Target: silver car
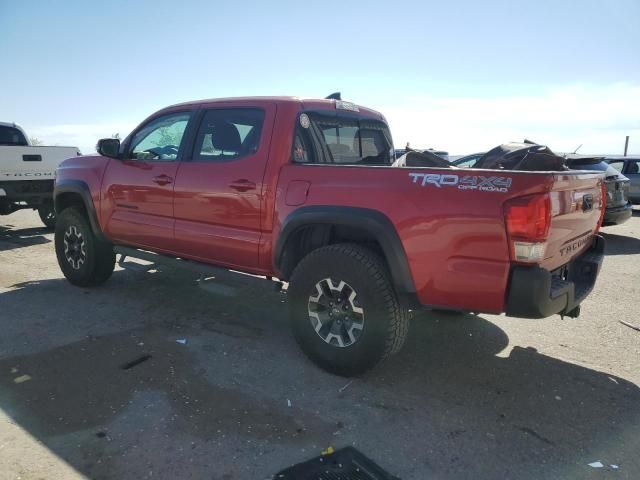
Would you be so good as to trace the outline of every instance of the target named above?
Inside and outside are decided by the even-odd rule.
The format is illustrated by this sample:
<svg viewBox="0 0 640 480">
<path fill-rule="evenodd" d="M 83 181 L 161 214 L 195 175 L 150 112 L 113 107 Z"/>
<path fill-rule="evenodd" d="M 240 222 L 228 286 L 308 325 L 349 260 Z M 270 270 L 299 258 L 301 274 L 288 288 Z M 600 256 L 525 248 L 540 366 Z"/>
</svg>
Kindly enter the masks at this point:
<svg viewBox="0 0 640 480">
<path fill-rule="evenodd" d="M 623 158 L 611 158 L 607 159 L 611 167 L 612 167 L 625 176 L 630 180 L 629 199 L 633 204 L 640 204 L 640 158 L 632 158 L 627 157 Z"/>
</svg>

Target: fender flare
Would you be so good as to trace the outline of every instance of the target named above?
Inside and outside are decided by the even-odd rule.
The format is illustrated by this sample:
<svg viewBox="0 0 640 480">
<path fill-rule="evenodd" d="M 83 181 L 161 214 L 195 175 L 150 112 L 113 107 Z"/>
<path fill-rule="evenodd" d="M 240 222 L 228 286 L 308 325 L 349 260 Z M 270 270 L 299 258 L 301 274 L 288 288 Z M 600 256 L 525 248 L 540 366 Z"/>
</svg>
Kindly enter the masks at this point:
<svg viewBox="0 0 640 480">
<path fill-rule="evenodd" d="M 394 226 L 387 216 L 378 211 L 370 209 L 357 207 L 329 206 L 318 205 L 302 207 L 289 214 L 283 223 L 274 250 L 274 265 L 280 272 L 287 243 L 291 235 L 304 226 L 321 224 L 325 225 L 346 226 L 359 228 L 367 232 L 379 243 L 386 258 L 394 285 L 399 294 L 414 294 L 416 290 L 403 245 Z"/>
<path fill-rule="evenodd" d="M 72 179 L 65 179 L 67 180 L 56 181 L 53 194 L 55 210 L 57 215 L 61 213 L 60 209 L 61 207 L 58 200 L 61 194 L 69 193 L 73 193 L 80 196 L 88 216 L 89 223 L 93 232 L 96 237 L 103 241 L 107 241 L 101 229 L 97 219 L 97 213 L 93 201 L 89 187 L 84 181 Z"/>
</svg>

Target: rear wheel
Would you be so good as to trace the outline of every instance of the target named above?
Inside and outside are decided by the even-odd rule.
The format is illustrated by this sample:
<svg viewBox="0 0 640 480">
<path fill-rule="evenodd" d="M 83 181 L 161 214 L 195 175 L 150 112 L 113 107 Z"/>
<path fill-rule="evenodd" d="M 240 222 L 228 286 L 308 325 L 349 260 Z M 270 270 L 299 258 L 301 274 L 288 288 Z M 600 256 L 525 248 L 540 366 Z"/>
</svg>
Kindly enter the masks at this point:
<svg viewBox="0 0 640 480">
<path fill-rule="evenodd" d="M 337 244 L 320 248 L 312 252 L 301 261 L 292 274 L 289 287 L 290 315 L 294 336 L 305 354 L 320 367 L 332 373 L 344 376 L 359 375 L 372 368 L 401 349 L 407 334 L 409 323 L 409 311 L 401 306 L 390 280 L 386 266 L 381 258 L 370 249 L 354 244 Z"/>
<path fill-rule="evenodd" d="M 98 285 L 105 282 L 112 274 L 115 264 L 115 254 L 110 243 L 102 241 L 95 236 L 84 213 L 76 207 L 70 207 L 61 212 L 56 222 L 55 241 L 56 253 L 59 265 L 64 275 L 73 284 L 81 287 Z"/>
<path fill-rule="evenodd" d="M 54 207 L 52 204 L 44 204 L 38 208 L 38 213 L 41 220 L 48 229 L 54 229 L 56 222 L 56 215 Z"/>
</svg>

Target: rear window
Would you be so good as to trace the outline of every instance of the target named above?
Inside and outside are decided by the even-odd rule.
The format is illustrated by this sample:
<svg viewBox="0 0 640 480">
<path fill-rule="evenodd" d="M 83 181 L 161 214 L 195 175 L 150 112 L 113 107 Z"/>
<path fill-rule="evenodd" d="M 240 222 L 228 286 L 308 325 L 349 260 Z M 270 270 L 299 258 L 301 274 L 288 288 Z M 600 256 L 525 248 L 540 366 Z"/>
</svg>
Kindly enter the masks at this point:
<svg viewBox="0 0 640 480">
<path fill-rule="evenodd" d="M 27 146 L 28 144 L 26 139 L 23 134 L 19 129 L 12 127 L 4 126 L 0 126 L 0 145 L 19 146 Z"/>
<path fill-rule="evenodd" d="M 609 167 L 610 169 L 608 162 L 602 161 L 595 163 L 580 163 L 574 161 L 569 164 L 570 168 L 574 170 L 590 170 L 597 171 L 606 172 Z"/>
<path fill-rule="evenodd" d="M 346 165 L 390 165 L 393 161 L 393 144 L 387 125 L 383 122 L 371 119 L 335 116 L 309 113 L 310 122 L 308 126 L 302 134 L 300 138 L 308 137 L 314 152 L 304 153 L 305 163 L 330 163 Z"/>
</svg>

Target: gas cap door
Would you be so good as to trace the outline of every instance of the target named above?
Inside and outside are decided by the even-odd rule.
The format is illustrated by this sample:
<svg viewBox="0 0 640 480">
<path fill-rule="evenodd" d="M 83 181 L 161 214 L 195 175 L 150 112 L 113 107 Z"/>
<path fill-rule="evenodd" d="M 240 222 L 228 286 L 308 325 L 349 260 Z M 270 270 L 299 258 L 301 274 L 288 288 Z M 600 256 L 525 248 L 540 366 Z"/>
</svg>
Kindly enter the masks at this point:
<svg viewBox="0 0 640 480">
<path fill-rule="evenodd" d="M 287 206 L 297 206 L 302 205 L 306 202 L 311 183 L 307 181 L 294 180 L 288 184 L 285 198 L 285 202 Z"/>
</svg>

